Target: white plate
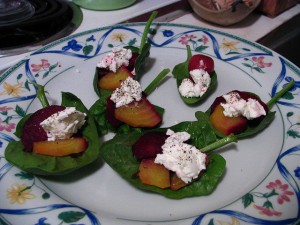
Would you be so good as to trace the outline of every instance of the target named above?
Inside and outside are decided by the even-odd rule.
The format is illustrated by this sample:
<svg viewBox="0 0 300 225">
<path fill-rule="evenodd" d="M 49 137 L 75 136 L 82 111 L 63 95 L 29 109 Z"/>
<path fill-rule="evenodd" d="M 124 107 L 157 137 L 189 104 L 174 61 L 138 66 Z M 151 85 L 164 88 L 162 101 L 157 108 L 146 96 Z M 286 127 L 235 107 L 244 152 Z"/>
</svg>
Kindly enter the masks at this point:
<svg viewBox="0 0 300 225">
<path fill-rule="evenodd" d="M 177 92 L 175 80 L 172 75 L 150 95 L 150 101 L 166 109 L 163 126 L 169 126 L 182 121 L 195 120 L 194 113 L 199 110 L 205 111 L 216 97 L 234 89 L 255 92 L 266 102 L 292 78 L 296 80 L 296 86 L 272 108 L 276 111 L 276 117 L 270 126 L 254 137 L 242 140 L 219 151 L 227 162 L 226 172 L 215 191 L 209 196 L 172 200 L 156 194 L 139 190 L 130 185 L 101 160 L 77 172 L 61 177 L 44 178 L 31 176 L 6 162 L 4 158 L 4 152 L 7 142 L 16 139 L 13 134 L 15 126 L 24 114 L 34 111 L 42 107 L 35 98 L 35 91 L 28 81 L 35 81 L 46 86 L 49 96 L 50 104 L 60 103 L 61 91 L 70 91 L 80 98 L 88 108 L 98 97 L 93 91 L 92 82 L 96 64 L 104 53 L 108 52 L 112 46 L 126 45 L 130 42 L 138 45 L 145 24 L 136 23 L 96 29 L 71 36 L 52 43 L 37 51 L 11 68 L 2 75 L 0 81 L 0 132 L 1 143 L 0 160 L 0 223 L 5 224 L 46 224 L 101 224 L 105 225 L 132 224 L 207 224 L 211 225 L 224 224 L 291 224 L 299 220 L 299 182 L 300 177 L 299 150 L 300 127 L 299 98 L 299 69 L 275 52 L 236 36 L 205 28 L 166 23 L 153 24 L 156 33 L 152 41 L 151 54 L 141 81 L 144 88 L 163 68 L 171 68 L 186 59 L 185 44 L 190 44 L 194 55 L 199 50 L 215 59 L 215 69 L 218 75 L 218 88 L 202 105 L 194 107 L 187 106 L 181 100 Z M 13 198 L 8 193 L 18 194 Z M 27 187 L 26 191 L 20 192 L 23 188 Z M 113 137 L 109 134 L 104 139 Z"/>
</svg>

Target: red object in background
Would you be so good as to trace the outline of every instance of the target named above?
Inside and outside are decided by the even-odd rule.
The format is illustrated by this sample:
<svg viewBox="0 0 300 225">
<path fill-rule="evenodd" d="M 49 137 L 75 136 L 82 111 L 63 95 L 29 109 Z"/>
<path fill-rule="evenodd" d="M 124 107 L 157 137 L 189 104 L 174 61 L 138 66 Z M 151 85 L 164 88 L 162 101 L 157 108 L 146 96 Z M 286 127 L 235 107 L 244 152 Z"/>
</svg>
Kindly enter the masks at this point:
<svg viewBox="0 0 300 225">
<path fill-rule="evenodd" d="M 299 2 L 296 0 L 262 0 L 260 4 L 257 9 L 257 10 L 270 17 L 273 18 L 275 17 L 286 10 L 296 5 Z"/>
</svg>

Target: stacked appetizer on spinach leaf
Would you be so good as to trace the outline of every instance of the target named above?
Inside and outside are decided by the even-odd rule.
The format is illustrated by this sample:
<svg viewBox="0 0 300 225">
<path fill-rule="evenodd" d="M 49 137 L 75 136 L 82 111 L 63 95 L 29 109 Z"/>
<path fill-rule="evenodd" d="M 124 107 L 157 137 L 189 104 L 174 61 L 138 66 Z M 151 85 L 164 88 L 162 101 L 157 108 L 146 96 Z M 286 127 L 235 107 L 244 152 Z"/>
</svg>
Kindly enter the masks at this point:
<svg viewBox="0 0 300 225">
<path fill-rule="evenodd" d="M 37 90 L 37 95 L 43 106 L 43 108 L 23 118 L 18 124 L 15 134 L 21 140 L 17 141 L 10 141 L 5 151 L 5 157 L 9 162 L 23 170 L 38 175 L 60 175 L 68 173 L 80 168 L 96 160 L 99 156 L 100 148 L 100 144 L 96 126 L 93 119 L 84 105 L 76 96 L 70 93 L 63 92 L 61 105 L 49 105 L 45 95 L 44 87 L 35 83 Z"/>
<path fill-rule="evenodd" d="M 192 53 L 189 45 L 187 45 L 187 58 L 185 62 L 179 64 L 174 67 L 172 72 L 175 79 L 177 83 L 177 87 L 181 97 L 185 103 L 190 105 L 198 103 L 205 99 L 216 89 L 217 85 L 217 75 L 214 66 L 214 62 L 212 58 L 206 55 L 202 54 L 198 54 L 192 55 Z"/>
<path fill-rule="evenodd" d="M 223 137 L 230 134 L 235 134 L 239 138 L 245 138 L 256 134 L 263 130 L 272 122 L 275 117 L 275 112 L 272 112 L 271 109 L 278 99 L 282 97 L 294 84 L 294 80 L 291 80 L 287 85 L 265 104 L 260 98 L 260 97 L 253 93 L 249 92 L 234 90 L 216 98 L 209 109 L 204 113 L 200 111 L 195 113 L 197 120 L 202 120 L 205 116 L 207 120 L 208 117 L 210 122 L 214 128 L 215 132 L 219 137 Z"/>
<path fill-rule="evenodd" d="M 101 157 L 122 177 L 137 188 L 159 193 L 169 198 L 180 199 L 180 198 L 207 195 L 213 191 L 217 185 L 224 172 L 226 164 L 225 160 L 221 155 L 209 153 L 213 150 L 230 143 L 236 141 L 235 135 L 231 135 L 219 140 L 216 136 L 208 120 L 206 121 L 200 121 L 184 122 L 168 128 L 160 128 L 139 132 L 135 130 L 127 134 L 118 134 L 112 139 L 104 143 L 101 149 Z"/>
</svg>

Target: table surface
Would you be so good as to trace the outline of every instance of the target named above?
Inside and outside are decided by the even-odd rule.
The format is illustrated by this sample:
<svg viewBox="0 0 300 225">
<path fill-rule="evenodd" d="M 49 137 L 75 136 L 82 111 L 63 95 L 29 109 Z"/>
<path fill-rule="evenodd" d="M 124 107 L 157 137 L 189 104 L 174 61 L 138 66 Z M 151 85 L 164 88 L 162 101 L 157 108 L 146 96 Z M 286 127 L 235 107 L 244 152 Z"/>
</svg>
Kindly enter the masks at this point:
<svg viewBox="0 0 300 225">
<path fill-rule="evenodd" d="M 215 29 L 236 35 L 247 39 L 251 41 L 256 41 L 270 32 L 294 16 L 300 13 L 300 3 L 274 18 L 270 18 L 255 11 L 242 21 L 236 24 L 227 27 L 215 25 L 207 22 L 196 15 L 189 7 L 185 8 L 184 7 L 178 8 L 178 4 L 183 2 L 188 5 L 187 0 L 138 0 L 135 4 L 127 8 L 113 11 L 97 11 L 82 9 L 83 17 L 84 18 L 80 26 L 73 33 L 78 33 L 83 31 L 100 27 L 109 26 L 119 23 L 125 22 L 131 19 L 158 9 L 168 8 L 167 15 L 161 16 L 155 20 L 174 23 L 185 24 L 209 28 Z M 10 57 L 0 57 L 0 74 L 9 67 L 28 55 L 30 54 L 30 52 Z"/>
</svg>

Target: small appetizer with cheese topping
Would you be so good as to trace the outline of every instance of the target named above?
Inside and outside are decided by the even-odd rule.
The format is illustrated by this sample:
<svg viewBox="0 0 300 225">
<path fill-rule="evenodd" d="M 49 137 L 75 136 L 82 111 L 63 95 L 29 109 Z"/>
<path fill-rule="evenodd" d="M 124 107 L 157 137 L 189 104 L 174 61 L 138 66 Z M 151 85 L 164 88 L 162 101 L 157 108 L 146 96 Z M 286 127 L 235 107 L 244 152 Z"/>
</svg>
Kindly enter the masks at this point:
<svg viewBox="0 0 300 225">
<path fill-rule="evenodd" d="M 5 152 L 5 156 L 8 161 L 24 170 L 37 175 L 55 175 L 64 174 L 72 171 L 90 163 L 99 157 L 99 143 L 97 130 L 93 119 L 81 101 L 74 95 L 70 93 L 62 93 L 62 105 L 49 105 L 44 92 L 44 87 L 38 84 L 34 84 L 37 88 L 37 95 L 43 106 L 43 108 L 23 118 L 19 123 L 15 134 L 21 140 L 9 142 Z"/>
<path fill-rule="evenodd" d="M 97 65 L 93 83 L 95 92 L 101 97 L 103 91 L 113 91 L 120 86 L 121 82 L 123 82 L 126 78 L 131 77 L 139 81 L 141 74 L 141 70 L 142 66 L 150 53 L 151 43 L 147 42 L 147 38 L 152 22 L 155 18 L 158 12 L 154 11 L 151 15 L 147 22 L 142 36 L 140 46 L 138 47 L 132 46 L 125 46 L 113 47 L 111 51 L 103 57 Z"/>
<path fill-rule="evenodd" d="M 187 45 L 187 59 L 186 61 L 175 66 L 172 72 L 174 77 L 177 83 L 177 87 L 181 97 L 186 104 L 194 104 L 203 100 L 216 88 L 217 84 L 217 75 L 214 68 L 214 62 L 212 58 L 206 55 L 198 54 L 192 55 L 191 50 L 189 45 Z"/>
<path fill-rule="evenodd" d="M 112 168 L 118 172 L 120 176 L 138 188 L 154 192 L 159 193 L 169 198 L 179 199 L 187 197 L 201 196 L 210 194 L 215 188 L 223 175 L 226 164 L 225 160 L 220 154 L 211 153 L 211 151 L 236 141 L 235 135 L 231 135 L 221 139 L 217 138 L 208 120 L 183 122 L 168 128 L 161 128 L 153 129 L 141 132 L 134 130 L 126 134 L 119 134 L 102 145 L 101 156 Z"/>
<path fill-rule="evenodd" d="M 175 132 L 170 129 L 168 129 L 166 133 L 161 133 L 157 132 L 144 134 L 133 146 L 133 153 L 135 157 L 142 161 L 137 174 L 142 183 L 155 186 L 161 188 L 170 188 L 173 190 L 177 190 L 187 185 L 199 177 L 200 173 L 205 171 L 208 161 L 207 154 L 203 153 L 193 145 L 186 143 L 190 138 L 190 134 L 186 132 Z M 161 136 L 162 144 L 155 140 L 160 134 Z M 153 149 L 155 149 L 155 154 L 153 154 Z"/>
<path fill-rule="evenodd" d="M 147 98 L 145 93 L 142 92 L 142 88 L 139 82 L 129 77 L 124 81 L 122 82 L 120 87 L 115 90 L 112 94 L 107 100 L 106 118 L 110 121 L 112 125 L 116 124 L 115 120 L 116 121 L 120 122 L 116 125 L 118 126 L 124 123 L 128 124 L 129 126 L 143 128 L 150 128 L 154 127 L 159 124 L 162 120 L 161 116 Z"/>
<path fill-rule="evenodd" d="M 231 133 L 237 134 L 241 133 L 246 130 L 248 126 L 254 126 L 258 124 L 269 112 L 267 105 L 263 102 L 261 100 L 258 96 L 248 92 L 243 92 L 235 90 L 226 94 L 215 99 L 213 103 L 210 108 L 211 111 L 210 116 L 210 120 L 214 128 L 221 132 L 222 134 L 227 135 Z M 273 112 L 268 115 L 274 118 Z"/>
<path fill-rule="evenodd" d="M 216 98 L 212 104 L 209 110 L 206 112 L 209 116 L 210 121 L 212 125 L 216 130 L 216 132 L 220 137 L 228 135 L 232 133 L 236 135 L 238 138 L 242 138 L 247 137 L 253 135 L 266 128 L 273 120 L 275 116 L 275 112 L 270 111 L 272 107 L 280 97 L 294 85 L 294 81 L 293 80 L 287 85 L 271 99 L 268 103 L 264 103 L 260 98 L 260 97 L 253 93 L 242 91 L 234 90 Z M 196 117 L 199 118 L 201 117 L 200 112 L 196 112 Z"/>
<path fill-rule="evenodd" d="M 117 132 L 127 131 L 132 128 L 152 128 L 157 126 L 161 123 L 164 110 L 160 107 L 154 105 L 149 101 L 147 97 L 156 87 L 165 76 L 169 73 L 170 69 L 165 69 L 152 81 L 144 91 L 138 81 L 130 77 L 126 78 L 120 85 L 121 86 L 117 88 L 112 92 L 107 92 L 98 100 L 94 103 L 90 109 L 90 112 L 93 116 L 98 126 L 98 130 L 103 134 L 107 133 L 108 131 Z"/>
</svg>

